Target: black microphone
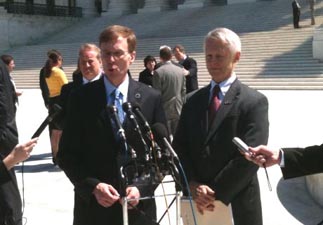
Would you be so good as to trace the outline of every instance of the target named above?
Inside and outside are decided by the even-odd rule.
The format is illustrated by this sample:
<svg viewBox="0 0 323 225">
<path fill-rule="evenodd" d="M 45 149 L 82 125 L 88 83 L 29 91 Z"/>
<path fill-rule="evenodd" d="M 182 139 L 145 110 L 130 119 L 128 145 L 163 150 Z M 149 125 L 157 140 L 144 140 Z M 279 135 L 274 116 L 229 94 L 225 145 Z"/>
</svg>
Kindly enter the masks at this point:
<svg viewBox="0 0 323 225">
<path fill-rule="evenodd" d="M 49 123 L 53 121 L 53 119 L 57 117 L 57 116 L 62 110 L 61 106 L 57 104 L 54 104 L 53 106 L 54 110 L 53 108 L 53 113 L 48 115 L 45 119 L 41 124 L 34 134 L 32 135 L 32 139 L 36 137 L 39 137 Z"/>
<path fill-rule="evenodd" d="M 119 138 L 124 142 L 126 142 L 126 137 L 125 132 L 121 124 L 118 114 L 118 110 L 116 106 L 112 105 L 107 105 L 106 108 L 109 116 L 116 129 L 116 133 L 118 137 Z"/>
<path fill-rule="evenodd" d="M 151 126 L 153 134 L 156 139 L 156 142 L 163 148 L 168 150 L 173 159 L 175 158 L 180 167 L 180 161 L 176 153 L 167 139 L 168 135 L 167 129 L 165 125 L 161 123 L 157 123 Z M 175 163 L 171 158 L 170 160 L 169 155 L 167 155 L 165 161 L 165 166 L 169 167 L 170 170 L 173 171 L 173 177 L 175 181 L 176 185 L 176 190 L 180 190 L 181 189 L 180 178 L 180 174 Z"/>
<path fill-rule="evenodd" d="M 119 191 L 121 196 L 124 197 L 126 196 L 126 187 L 129 182 L 130 179 L 127 172 L 127 168 L 130 168 L 130 161 L 128 157 L 126 156 L 130 153 L 131 154 L 131 158 L 134 159 L 137 157 L 135 152 L 127 142 L 125 132 L 121 124 L 118 114 L 118 110 L 116 106 L 112 105 L 107 105 L 106 108 L 109 117 L 111 121 L 112 127 L 115 130 L 116 134 L 116 139 L 118 143 L 119 141 L 120 147 L 120 151 L 117 157 L 117 162 L 119 169 Z M 134 173 L 137 174 L 137 168 L 136 161 L 134 161 L 134 165 L 135 169 Z"/>
<path fill-rule="evenodd" d="M 149 148 L 144 139 L 139 125 L 137 120 L 132 110 L 132 106 L 130 102 L 126 102 L 122 104 L 122 107 L 130 121 L 132 122 L 135 128 L 135 131 L 138 133 L 145 150 L 145 160 L 148 161 L 149 161 L 151 157 Z"/>
<path fill-rule="evenodd" d="M 152 126 L 152 131 L 155 137 L 158 144 L 165 148 L 169 150 L 169 152 L 172 156 L 178 160 L 178 157 L 175 151 L 172 147 L 170 143 L 169 142 L 166 137 L 168 136 L 167 128 L 161 123 L 157 123 Z"/>
<path fill-rule="evenodd" d="M 133 103 L 133 107 L 132 107 L 135 114 L 141 121 L 144 127 L 145 132 L 148 133 L 150 139 L 152 139 L 151 135 L 152 135 L 151 127 L 150 126 L 147 120 L 141 111 L 140 107 L 138 106 L 140 105 L 134 104 Z"/>
</svg>

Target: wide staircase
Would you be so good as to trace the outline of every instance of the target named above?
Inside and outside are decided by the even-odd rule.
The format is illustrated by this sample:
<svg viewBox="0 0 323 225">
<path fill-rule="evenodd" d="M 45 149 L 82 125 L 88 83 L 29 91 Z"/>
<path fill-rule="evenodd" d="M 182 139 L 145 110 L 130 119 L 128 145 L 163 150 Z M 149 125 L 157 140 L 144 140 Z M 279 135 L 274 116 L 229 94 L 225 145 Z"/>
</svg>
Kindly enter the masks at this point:
<svg viewBox="0 0 323 225">
<path fill-rule="evenodd" d="M 302 6 L 301 29 L 294 29 L 292 25 L 291 2 L 284 0 L 276 0 L 272 1 L 259 1 L 251 3 L 245 3 L 222 6 L 212 6 L 205 8 L 185 8 L 178 10 L 159 12 L 146 12 L 123 16 L 107 15 L 97 18 L 85 19 L 72 27 L 59 31 L 35 45 L 23 46 L 10 49 L 7 53 L 15 57 L 16 68 L 12 74 L 18 88 L 39 88 L 38 81 L 40 68 L 45 64 L 47 50 L 54 48 L 62 52 L 64 59 L 63 67 L 70 81 L 72 72 L 76 67 L 79 46 L 86 42 L 97 42 L 100 31 L 105 27 L 112 24 L 121 24 L 133 28 L 137 35 L 138 39 L 137 58 L 131 67 L 132 76 L 137 79 L 139 73 L 143 68 L 143 59 L 146 55 L 151 54 L 158 58 L 159 46 L 166 44 L 172 46 L 179 44 L 184 45 L 189 55 L 198 61 L 198 74 L 200 87 L 207 85 L 210 79 L 205 66 L 203 50 L 203 39 L 206 33 L 216 27 L 226 27 L 235 31 L 240 35 L 242 42 L 242 56 L 237 69 L 237 73 L 240 80 L 248 85 L 257 89 L 323 89 L 323 63 L 312 58 L 312 40 L 315 26 L 310 26 L 309 10 L 306 0 L 299 1 Z M 316 18 L 317 26 L 323 22 L 323 0 L 316 0 Z"/>
</svg>

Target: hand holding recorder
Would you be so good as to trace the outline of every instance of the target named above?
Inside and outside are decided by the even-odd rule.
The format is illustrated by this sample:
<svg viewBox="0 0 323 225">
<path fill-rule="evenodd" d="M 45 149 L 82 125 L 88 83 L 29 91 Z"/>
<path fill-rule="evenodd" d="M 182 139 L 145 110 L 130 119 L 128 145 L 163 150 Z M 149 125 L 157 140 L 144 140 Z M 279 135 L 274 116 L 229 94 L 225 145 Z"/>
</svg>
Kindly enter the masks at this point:
<svg viewBox="0 0 323 225">
<path fill-rule="evenodd" d="M 266 175 L 269 189 L 271 192 L 272 188 L 269 179 L 268 173 L 266 169 L 267 166 L 271 166 L 275 164 L 279 163 L 280 159 L 278 160 L 279 156 L 276 160 L 276 155 L 265 146 L 261 145 L 255 148 L 250 147 L 246 144 L 239 138 L 235 136 L 232 140 L 235 145 L 237 146 L 239 151 L 244 155 L 246 159 L 253 162 L 259 166 L 263 167 L 265 170 Z"/>
</svg>

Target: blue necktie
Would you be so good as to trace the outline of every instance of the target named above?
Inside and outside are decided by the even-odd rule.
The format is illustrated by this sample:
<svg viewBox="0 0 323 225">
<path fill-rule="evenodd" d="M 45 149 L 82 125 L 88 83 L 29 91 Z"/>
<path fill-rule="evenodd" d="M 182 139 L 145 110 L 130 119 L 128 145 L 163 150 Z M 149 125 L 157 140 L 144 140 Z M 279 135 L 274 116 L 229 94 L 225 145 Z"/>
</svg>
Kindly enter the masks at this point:
<svg viewBox="0 0 323 225">
<path fill-rule="evenodd" d="M 123 99 L 123 95 L 120 91 L 119 89 L 115 89 L 114 94 L 114 104 L 117 108 L 118 109 L 118 113 L 119 119 L 121 123 L 122 124 L 124 120 L 124 113 L 122 107 Z"/>
</svg>

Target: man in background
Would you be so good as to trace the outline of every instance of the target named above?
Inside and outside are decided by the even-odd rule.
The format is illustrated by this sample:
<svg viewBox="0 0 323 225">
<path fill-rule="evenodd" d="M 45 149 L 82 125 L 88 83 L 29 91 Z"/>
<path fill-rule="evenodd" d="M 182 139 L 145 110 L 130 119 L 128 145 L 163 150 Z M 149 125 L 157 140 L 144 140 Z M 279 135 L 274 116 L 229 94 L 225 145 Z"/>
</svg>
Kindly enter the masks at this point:
<svg viewBox="0 0 323 225">
<path fill-rule="evenodd" d="M 71 92 L 88 83 L 97 80 L 101 78 L 102 74 L 102 68 L 101 51 L 95 44 L 87 43 L 81 46 L 79 50 L 78 66 L 82 76 L 81 80 L 73 80 L 73 82 L 66 84 L 62 87 L 60 98 L 60 103 L 62 107 L 61 122 L 61 127 L 64 128 L 64 119 L 67 107 L 68 107 L 68 98 Z"/>
<path fill-rule="evenodd" d="M 161 92 L 162 98 L 162 103 L 167 119 L 168 131 L 171 136 L 174 135 L 182 108 L 186 93 L 185 79 L 183 69 L 176 65 L 171 62 L 172 56 L 172 52 L 170 46 L 165 46 L 160 49 L 160 54 L 159 52 L 161 62 L 159 67 L 155 71 L 153 77 L 153 87 Z"/>
<path fill-rule="evenodd" d="M 175 57 L 178 61 L 184 68 L 184 73 L 186 81 L 186 92 L 187 94 L 194 91 L 194 90 L 198 89 L 198 81 L 197 74 L 198 70 L 196 61 L 192 58 L 187 55 L 183 46 L 178 44 L 173 48 L 173 52 Z"/>
</svg>

